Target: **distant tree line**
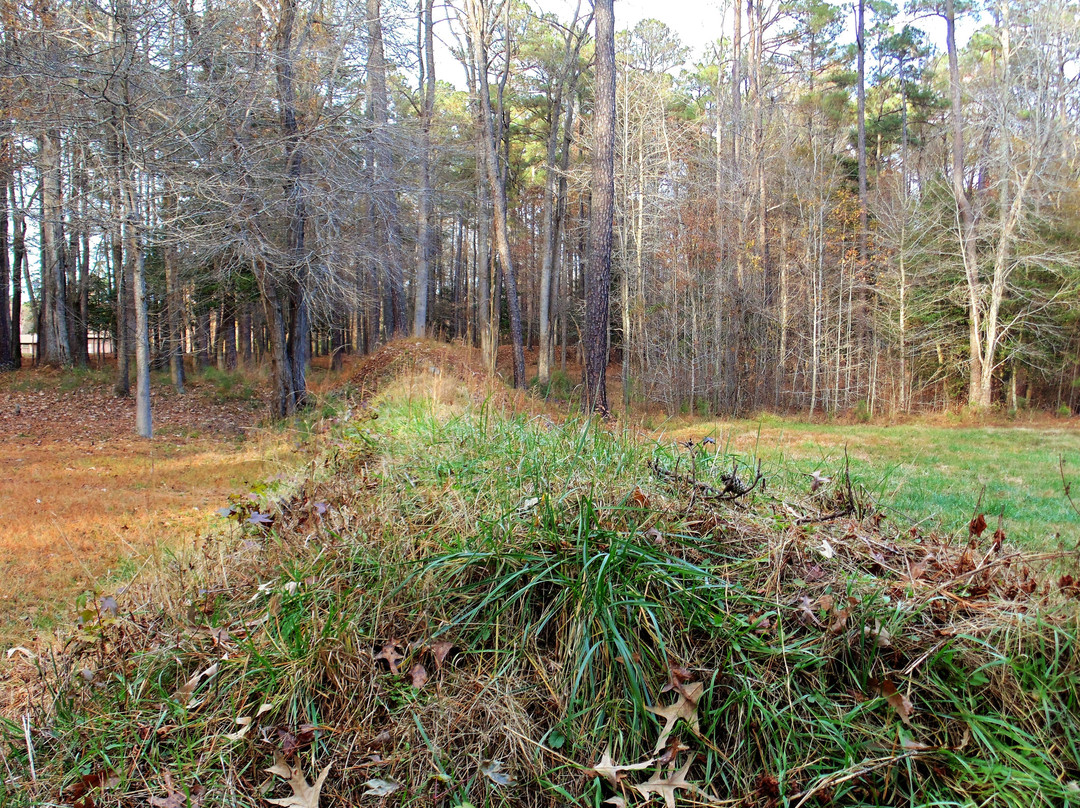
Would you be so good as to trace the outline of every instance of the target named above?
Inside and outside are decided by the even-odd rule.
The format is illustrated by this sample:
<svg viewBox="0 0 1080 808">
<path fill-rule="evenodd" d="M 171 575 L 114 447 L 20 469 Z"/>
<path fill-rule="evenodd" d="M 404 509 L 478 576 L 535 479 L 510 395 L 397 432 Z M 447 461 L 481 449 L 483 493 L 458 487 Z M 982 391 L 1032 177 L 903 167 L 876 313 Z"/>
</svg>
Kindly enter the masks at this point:
<svg viewBox="0 0 1080 808">
<path fill-rule="evenodd" d="M 842 42 L 848 8 L 817 0 L 729 3 L 730 31 L 695 62 L 668 26 L 650 19 L 616 35 L 609 0 L 564 18 L 512 0 L 279 2 L 0 0 L 0 284 L 11 303 L 0 307 L 0 366 L 19 366 L 21 305 L 34 309 L 39 363 L 85 366 L 91 331 L 110 330 L 117 348 L 117 394 L 128 394 L 134 374 L 141 432 L 149 432 L 149 370 L 168 366 L 179 389 L 192 366 L 267 364 L 274 412 L 284 416 L 304 405 L 310 357 L 368 352 L 397 335 L 428 334 L 476 345 L 492 369 L 501 343 L 510 343 L 515 385 L 527 386 L 525 355 L 535 356 L 539 384 L 580 361 L 588 406 L 608 407 L 602 379 L 609 357 L 621 362 L 623 401 L 658 400 L 670 409 L 730 413 L 756 410 L 903 412 L 957 405 L 1074 408 L 1080 404 L 1078 91 L 1080 24 L 1076 3 L 993 0 L 980 8 L 950 0 L 923 2 L 903 15 L 887 3 L 858 1 L 853 12 L 854 45 Z M 436 63 L 436 38 L 449 43 L 465 88 L 438 80 L 451 66 Z M 947 41 L 939 54 L 918 24 L 934 16 L 944 21 Z M 962 48 L 954 31 L 963 15 L 979 15 L 975 33 Z"/>
</svg>

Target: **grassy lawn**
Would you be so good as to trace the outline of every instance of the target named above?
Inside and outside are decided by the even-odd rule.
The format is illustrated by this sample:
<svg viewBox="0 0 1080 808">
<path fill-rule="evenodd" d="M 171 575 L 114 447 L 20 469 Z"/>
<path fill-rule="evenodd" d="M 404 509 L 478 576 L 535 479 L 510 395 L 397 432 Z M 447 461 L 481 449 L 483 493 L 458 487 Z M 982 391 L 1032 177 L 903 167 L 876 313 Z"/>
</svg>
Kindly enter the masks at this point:
<svg viewBox="0 0 1080 808">
<path fill-rule="evenodd" d="M 864 425 L 816 424 L 769 417 L 759 421 L 706 422 L 656 429 L 654 436 L 662 441 L 715 438 L 719 451 L 761 458 L 766 469 L 794 484 L 799 476 L 817 470 L 826 474 L 842 470 L 846 448 L 853 478 L 865 485 L 882 505 L 909 519 L 935 524 L 950 532 L 963 529 L 977 509 L 985 512 L 992 527 L 996 526 L 995 516 L 1004 513 L 1004 529 L 1012 542 L 1033 547 L 1056 546 L 1059 538 L 1072 547 L 1080 537 L 1080 515 L 1073 510 L 1063 492 L 1059 460 L 1064 457 L 1066 478 L 1075 481 L 1074 498 L 1080 505 L 1080 431 L 1064 422 L 1027 426 Z"/>
</svg>

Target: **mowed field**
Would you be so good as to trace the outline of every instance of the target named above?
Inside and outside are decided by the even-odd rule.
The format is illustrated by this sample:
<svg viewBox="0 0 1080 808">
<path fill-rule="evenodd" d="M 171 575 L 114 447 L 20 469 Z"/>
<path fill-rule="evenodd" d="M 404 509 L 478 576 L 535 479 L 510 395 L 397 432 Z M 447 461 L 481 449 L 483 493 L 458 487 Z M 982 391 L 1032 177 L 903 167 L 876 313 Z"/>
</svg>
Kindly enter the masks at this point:
<svg viewBox="0 0 1080 808">
<path fill-rule="evenodd" d="M 1065 496 L 1062 474 L 1072 482 L 1072 499 L 1080 507 L 1080 424 L 1075 419 L 1037 418 L 1021 423 L 979 423 L 949 424 L 943 417 L 894 425 L 809 423 L 767 416 L 756 420 L 677 422 L 653 426 L 653 438 L 664 441 L 715 438 L 718 451 L 736 454 L 748 460 L 761 458 L 765 472 L 796 487 L 809 487 L 814 471 L 836 478 L 848 458 L 852 478 L 866 487 L 886 512 L 948 532 L 963 531 L 976 512 L 984 512 L 992 531 L 1003 514 L 1003 527 L 1011 543 L 1033 548 L 1074 547 L 1080 542 L 1080 515 Z"/>
<path fill-rule="evenodd" d="M 211 527 L 227 498 L 276 473 L 275 469 L 289 461 L 284 436 L 254 429 L 266 409 L 247 382 L 216 374 L 191 382 L 188 394 L 179 397 L 163 378 L 155 378 L 153 389 L 155 437 L 151 442 L 134 439 L 134 401 L 113 396 L 109 371 L 60 372 L 31 369 L 0 375 L 0 578 L 0 643 L 7 644 L 26 638 L 75 612 L 75 598 L 84 590 L 105 596 L 123 580 L 138 574 L 141 564 L 153 551 L 179 540 L 189 541 Z"/>
</svg>

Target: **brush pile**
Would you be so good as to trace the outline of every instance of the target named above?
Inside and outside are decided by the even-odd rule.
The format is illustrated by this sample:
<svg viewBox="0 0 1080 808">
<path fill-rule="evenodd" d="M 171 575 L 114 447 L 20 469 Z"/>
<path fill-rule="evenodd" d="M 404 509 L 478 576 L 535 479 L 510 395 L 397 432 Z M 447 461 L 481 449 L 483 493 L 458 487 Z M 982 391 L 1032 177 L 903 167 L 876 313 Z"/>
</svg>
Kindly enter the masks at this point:
<svg viewBox="0 0 1080 808">
<path fill-rule="evenodd" d="M 708 445 L 648 445 L 595 421 L 565 422 L 470 407 L 446 414 L 386 394 L 369 399 L 363 416 L 340 420 L 321 460 L 288 490 L 262 490 L 222 508 L 230 528 L 164 563 L 156 577 L 88 603 L 69 645 L 54 656 L 41 654 L 26 726 L 10 721 L 3 736 L 6 804 L 210 806 L 422 805 L 710 805 L 752 806 L 867 805 L 1080 806 L 1080 658 L 1076 551 L 1024 554 L 978 515 L 962 538 L 925 533 L 883 517 L 844 468 L 827 470 L 802 488 Z M 353 386 L 369 390 L 390 378 L 369 369 Z"/>
</svg>

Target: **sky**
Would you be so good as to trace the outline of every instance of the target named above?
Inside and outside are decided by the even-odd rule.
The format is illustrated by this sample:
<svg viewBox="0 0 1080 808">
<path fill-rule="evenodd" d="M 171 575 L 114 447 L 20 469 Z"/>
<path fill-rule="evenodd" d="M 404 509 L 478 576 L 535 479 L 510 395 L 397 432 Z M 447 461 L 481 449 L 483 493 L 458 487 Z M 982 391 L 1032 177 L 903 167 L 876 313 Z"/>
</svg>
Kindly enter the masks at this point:
<svg viewBox="0 0 1080 808">
<path fill-rule="evenodd" d="M 684 45 L 691 49 L 691 60 L 699 59 L 710 45 L 726 33 L 730 34 L 732 26 L 729 0 L 615 0 L 614 5 L 616 30 L 630 29 L 643 19 L 655 18 L 665 23 L 679 35 Z M 464 72 L 447 49 L 441 48 L 436 57 L 439 78 L 451 82 L 461 89 L 465 87 Z M 915 26 L 925 31 L 930 41 L 942 53 L 945 48 L 945 20 L 935 16 L 912 21 Z M 578 0 L 529 0 L 535 9 L 558 14 L 563 19 L 570 20 Z M 846 25 L 842 40 L 854 42 L 854 3 L 837 3 L 845 13 Z M 957 36 L 961 49 L 978 24 L 975 19 L 959 19 L 957 26 Z M 590 0 L 580 0 L 583 11 L 589 7 Z M 902 26 L 901 16 L 896 19 Z M 449 36 L 444 29 L 443 36 Z"/>
</svg>

